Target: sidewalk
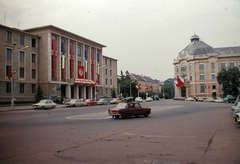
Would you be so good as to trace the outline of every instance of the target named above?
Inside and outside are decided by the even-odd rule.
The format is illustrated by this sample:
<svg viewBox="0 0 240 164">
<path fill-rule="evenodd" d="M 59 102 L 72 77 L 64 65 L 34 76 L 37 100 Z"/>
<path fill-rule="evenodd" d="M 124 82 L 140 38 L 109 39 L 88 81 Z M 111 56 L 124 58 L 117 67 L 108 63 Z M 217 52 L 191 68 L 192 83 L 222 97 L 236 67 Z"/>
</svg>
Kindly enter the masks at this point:
<svg viewBox="0 0 240 164">
<path fill-rule="evenodd" d="M 10 106 L 8 106 L 0 107 L 0 112 L 15 111 L 31 110 L 35 110 L 34 109 L 31 105 L 25 106 L 16 106 L 16 104 L 12 110 L 11 103 Z M 65 105 L 63 104 L 57 104 L 56 108 L 54 109 L 59 108 L 65 107 Z"/>
</svg>

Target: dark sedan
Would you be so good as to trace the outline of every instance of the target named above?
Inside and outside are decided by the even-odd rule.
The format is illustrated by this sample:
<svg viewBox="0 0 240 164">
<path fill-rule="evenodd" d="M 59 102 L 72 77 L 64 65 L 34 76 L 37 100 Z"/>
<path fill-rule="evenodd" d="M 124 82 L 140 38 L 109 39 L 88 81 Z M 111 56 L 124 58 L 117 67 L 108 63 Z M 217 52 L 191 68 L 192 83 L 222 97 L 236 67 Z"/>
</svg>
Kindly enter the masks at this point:
<svg viewBox="0 0 240 164">
<path fill-rule="evenodd" d="M 128 102 L 124 103 L 120 103 L 114 108 L 108 109 L 108 114 L 114 118 L 118 118 L 117 119 L 121 117 L 122 118 L 129 118 L 133 116 L 137 117 L 141 115 L 145 117 L 149 117 L 148 116 L 151 112 L 151 108 L 146 107 L 142 107 L 139 102 Z"/>
</svg>

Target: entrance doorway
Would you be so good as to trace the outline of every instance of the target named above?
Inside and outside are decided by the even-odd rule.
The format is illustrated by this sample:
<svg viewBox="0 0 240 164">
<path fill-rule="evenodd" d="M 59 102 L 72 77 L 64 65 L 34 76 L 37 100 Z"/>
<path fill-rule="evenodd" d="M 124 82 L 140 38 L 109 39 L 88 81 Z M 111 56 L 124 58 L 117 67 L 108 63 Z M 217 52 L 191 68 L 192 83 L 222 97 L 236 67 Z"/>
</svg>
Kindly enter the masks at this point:
<svg viewBox="0 0 240 164">
<path fill-rule="evenodd" d="M 184 86 L 182 87 L 181 88 L 181 97 L 186 97 L 186 87 Z"/>
</svg>

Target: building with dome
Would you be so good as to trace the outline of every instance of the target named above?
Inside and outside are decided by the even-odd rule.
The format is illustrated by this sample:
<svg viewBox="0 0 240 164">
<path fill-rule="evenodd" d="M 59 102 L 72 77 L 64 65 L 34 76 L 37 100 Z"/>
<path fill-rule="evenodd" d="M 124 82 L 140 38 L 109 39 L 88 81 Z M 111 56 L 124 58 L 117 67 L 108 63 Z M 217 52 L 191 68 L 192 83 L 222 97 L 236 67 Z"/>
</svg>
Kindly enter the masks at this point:
<svg viewBox="0 0 240 164">
<path fill-rule="evenodd" d="M 237 67 L 240 68 L 240 46 L 234 47 L 213 48 L 207 44 L 200 40 L 198 35 L 194 34 L 191 38 L 190 44 L 181 51 L 179 53 L 176 59 L 175 58 L 173 63 L 174 67 L 174 76 L 177 80 L 180 76 L 184 84 L 181 86 L 175 86 L 175 97 L 223 97 L 222 86 L 218 84 L 217 79 L 217 75 L 219 71 L 223 68 Z"/>
</svg>

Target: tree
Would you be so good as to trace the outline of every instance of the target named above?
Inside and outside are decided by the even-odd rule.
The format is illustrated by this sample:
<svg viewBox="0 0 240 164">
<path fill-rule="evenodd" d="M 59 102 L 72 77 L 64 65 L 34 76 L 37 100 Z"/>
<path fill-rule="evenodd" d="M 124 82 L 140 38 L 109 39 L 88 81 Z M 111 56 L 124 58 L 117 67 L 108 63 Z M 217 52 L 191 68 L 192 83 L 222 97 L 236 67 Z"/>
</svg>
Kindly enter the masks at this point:
<svg viewBox="0 0 240 164">
<path fill-rule="evenodd" d="M 236 97 L 239 93 L 238 87 L 240 87 L 240 72 L 238 68 L 237 67 L 233 67 L 233 68 L 226 69 L 224 68 L 219 72 L 217 76 L 217 80 L 220 85 L 222 85 L 222 88 L 224 95 L 232 95 Z"/>
<path fill-rule="evenodd" d="M 174 92 L 174 86 L 173 81 L 168 79 L 168 80 L 165 81 L 161 89 L 161 93 L 163 94 L 164 92 L 164 98 L 167 99 L 173 98 L 175 93 Z"/>
<path fill-rule="evenodd" d="M 35 96 L 35 101 L 38 102 L 44 98 L 43 95 L 43 91 L 40 85 L 38 85 Z"/>
<path fill-rule="evenodd" d="M 112 99 L 113 98 L 116 98 L 116 91 L 114 87 L 111 94 Z"/>
</svg>

